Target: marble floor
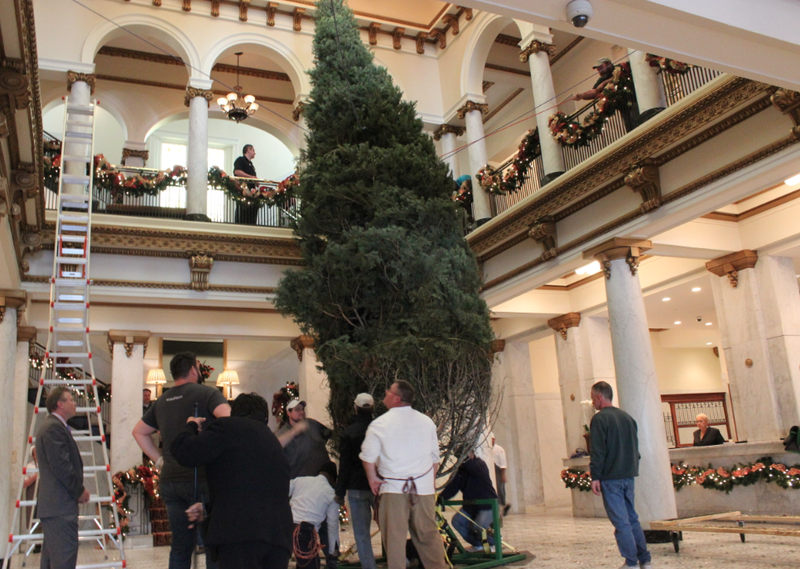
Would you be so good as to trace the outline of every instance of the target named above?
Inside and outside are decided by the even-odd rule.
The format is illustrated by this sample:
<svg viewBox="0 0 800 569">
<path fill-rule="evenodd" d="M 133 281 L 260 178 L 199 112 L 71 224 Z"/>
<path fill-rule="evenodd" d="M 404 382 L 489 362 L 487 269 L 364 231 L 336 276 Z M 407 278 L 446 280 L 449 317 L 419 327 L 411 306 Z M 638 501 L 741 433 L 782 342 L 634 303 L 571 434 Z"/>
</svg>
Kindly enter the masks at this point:
<svg viewBox="0 0 800 569">
<path fill-rule="evenodd" d="M 536 514 L 510 515 L 505 519 L 504 540 L 519 550 L 529 552 L 536 557 L 514 565 L 540 569 L 599 568 L 617 569 L 623 563 L 616 548 L 610 523 L 604 519 L 574 519 L 568 509 L 558 509 Z M 685 533 L 678 555 L 671 544 L 652 545 L 653 564 L 656 569 L 687 569 L 710 568 L 740 569 L 765 568 L 788 569 L 798 567 L 798 537 L 748 535 L 746 543 L 742 543 L 736 534 Z M 150 547 L 134 548 L 126 547 L 127 567 L 134 569 L 166 569 L 169 549 L 165 547 Z M 78 564 L 91 564 L 103 562 L 103 555 L 90 544 L 82 544 Z M 342 533 L 343 551 L 353 543 L 351 528 L 345 527 Z M 38 555 L 30 555 L 25 566 L 31 568 L 39 567 Z M 21 556 L 16 556 L 9 567 L 23 567 Z M 377 535 L 374 540 L 376 552 L 380 550 Z M 199 567 L 206 567 L 201 559 Z"/>
</svg>

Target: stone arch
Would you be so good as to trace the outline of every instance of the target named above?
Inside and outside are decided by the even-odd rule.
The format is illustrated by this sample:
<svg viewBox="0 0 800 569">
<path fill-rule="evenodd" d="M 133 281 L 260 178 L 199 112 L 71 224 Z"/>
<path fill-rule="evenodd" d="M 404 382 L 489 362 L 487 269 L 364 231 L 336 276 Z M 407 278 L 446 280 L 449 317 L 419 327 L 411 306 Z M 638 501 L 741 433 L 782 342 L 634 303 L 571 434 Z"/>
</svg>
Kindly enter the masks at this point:
<svg viewBox="0 0 800 569">
<path fill-rule="evenodd" d="M 158 32 L 154 34 L 162 41 L 174 49 L 187 65 L 188 74 L 190 78 L 208 78 L 202 72 L 200 57 L 194 45 L 187 35 L 177 27 L 157 17 L 140 14 L 126 14 L 116 18 L 112 21 L 105 21 L 94 29 L 85 40 L 81 58 L 82 63 L 94 63 L 94 59 L 101 47 L 111 40 L 126 34 L 125 28 L 134 33 L 138 29 Z"/>
<path fill-rule="evenodd" d="M 482 85 L 484 73 L 484 67 L 495 39 L 500 32 L 511 23 L 519 27 L 516 21 L 508 17 L 490 14 L 483 12 L 471 28 L 473 32 L 466 47 L 462 67 L 460 84 L 462 96 L 466 94 L 475 95 L 482 95 Z"/>
<path fill-rule="evenodd" d="M 289 76 L 296 94 L 308 94 L 311 90 L 310 80 L 306 72 L 306 67 L 292 49 L 271 37 L 262 34 L 252 33 L 240 33 L 225 37 L 209 48 L 203 57 L 201 67 L 204 77 L 210 76 L 213 66 L 225 51 L 235 46 L 249 44 L 264 47 L 279 60 L 286 63 L 284 70 Z"/>
</svg>

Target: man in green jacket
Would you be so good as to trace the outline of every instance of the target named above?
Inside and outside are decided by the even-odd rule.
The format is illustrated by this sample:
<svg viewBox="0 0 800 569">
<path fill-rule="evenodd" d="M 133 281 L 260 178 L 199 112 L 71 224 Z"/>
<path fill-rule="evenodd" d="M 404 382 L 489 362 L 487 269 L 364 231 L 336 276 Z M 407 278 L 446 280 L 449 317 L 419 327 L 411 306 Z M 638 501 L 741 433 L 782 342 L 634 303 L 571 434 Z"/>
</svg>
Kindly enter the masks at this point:
<svg viewBox="0 0 800 569">
<path fill-rule="evenodd" d="M 634 508 L 634 477 L 638 476 L 639 453 L 638 448 L 638 428 L 634 418 L 612 405 L 613 389 L 608 383 L 601 381 L 592 385 L 591 400 L 597 412 L 591 420 L 591 451 L 590 468 L 592 480 L 592 490 L 595 495 L 602 495 L 605 509 L 615 529 L 615 537 L 619 550 L 625 561 L 620 569 L 632 568 L 652 569 L 651 556 L 647 548 L 643 531 Z"/>
</svg>

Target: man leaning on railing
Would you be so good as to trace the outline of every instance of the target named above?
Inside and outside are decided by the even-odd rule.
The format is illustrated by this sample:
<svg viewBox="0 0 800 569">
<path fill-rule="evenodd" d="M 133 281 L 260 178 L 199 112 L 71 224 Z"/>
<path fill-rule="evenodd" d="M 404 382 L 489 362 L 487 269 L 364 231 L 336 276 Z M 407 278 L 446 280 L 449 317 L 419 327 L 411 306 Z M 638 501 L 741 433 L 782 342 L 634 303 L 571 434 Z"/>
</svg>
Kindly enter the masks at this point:
<svg viewBox="0 0 800 569">
<path fill-rule="evenodd" d="M 612 61 L 606 57 L 600 57 L 593 68 L 598 72 L 598 77 L 592 89 L 582 93 L 575 94 L 571 99 L 577 101 L 582 100 L 593 101 L 601 97 L 605 88 L 614 78 L 614 72 L 616 67 Z M 629 132 L 635 128 L 635 117 L 638 117 L 638 107 L 636 101 L 635 93 L 631 92 L 629 96 L 629 104 L 630 110 L 627 111 L 621 110 L 620 114 L 625 124 L 626 130 Z M 626 67 L 626 70 L 629 74 L 628 62 L 623 62 L 619 67 Z"/>
<path fill-rule="evenodd" d="M 248 144 L 243 147 L 243 155 L 237 158 L 234 164 L 234 176 L 242 178 L 258 179 L 252 160 L 255 156 L 256 152 L 253 145 Z M 249 204 L 237 201 L 235 213 L 235 223 L 242 224 L 256 225 L 258 214 L 262 204 Z M 248 187 L 252 189 L 255 186 L 248 183 Z"/>
</svg>

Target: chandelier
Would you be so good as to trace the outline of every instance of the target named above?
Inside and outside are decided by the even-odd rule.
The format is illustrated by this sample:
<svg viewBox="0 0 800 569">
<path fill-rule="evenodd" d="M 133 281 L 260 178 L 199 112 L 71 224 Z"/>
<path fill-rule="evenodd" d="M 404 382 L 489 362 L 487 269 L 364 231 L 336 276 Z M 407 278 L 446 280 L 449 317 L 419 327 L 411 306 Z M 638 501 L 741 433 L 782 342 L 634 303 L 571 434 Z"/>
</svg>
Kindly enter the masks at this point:
<svg viewBox="0 0 800 569">
<path fill-rule="evenodd" d="M 220 97 L 217 101 L 218 103 L 229 119 L 233 120 L 238 123 L 246 119 L 251 115 L 255 113 L 259 107 L 253 95 L 242 95 L 243 89 L 239 84 L 239 59 L 243 52 L 235 53 L 237 60 L 237 78 L 236 85 L 233 92 L 228 93 L 226 97 Z"/>
</svg>

